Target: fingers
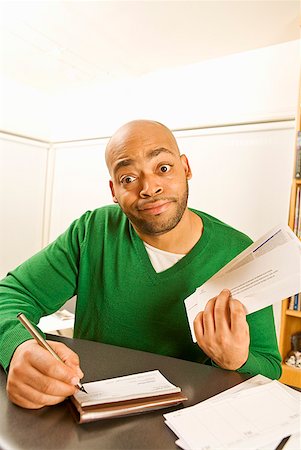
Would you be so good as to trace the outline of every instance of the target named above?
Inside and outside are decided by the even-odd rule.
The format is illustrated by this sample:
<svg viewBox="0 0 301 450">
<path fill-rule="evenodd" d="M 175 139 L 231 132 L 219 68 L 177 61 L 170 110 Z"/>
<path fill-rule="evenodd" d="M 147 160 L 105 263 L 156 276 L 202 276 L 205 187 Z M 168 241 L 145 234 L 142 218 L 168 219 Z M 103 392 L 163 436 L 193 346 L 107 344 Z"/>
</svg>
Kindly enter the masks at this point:
<svg viewBox="0 0 301 450">
<path fill-rule="evenodd" d="M 14 403 L 26 408 L 35 409 L 40 408 L 46 405 L 53 405 L 62 401 L 67 397 L 74 394 L 77 390 L 74 386 L 60 382 L 58 382 L 48 377 L 42 376 L 38 371 L 34 372 L 28 377 L 24 377 L 20 380 L 15 377 L 9 377 L 7 385 L 7 391 L 9 399 Z"/>
<path fill-rule="evenodd" d="M 230 313 L 229 304 L 232 297 L 231 293 L 228 289 L 224 289 L 216 298 L 214 309 L 214 316 L 215 328 L 219 330 L 222 333 L 230 328 Z"/>
<path fill-rule="evenodd" d="M 217 296 L 208 301 L 204 310 L 197 315 L 194 321 L 194 328 L 195 334 L 198 344 L 207 355 L 221 367 L 232 370 L 235 370 L 243 365 L 248 357 L 249 345 L 250 341 L 249 334 L 249 330 L 246 318 L 246 314 L 243 306 L 239 301 L 232 298 L 231 293 L 228 289 L 225 289 Z"/>
<path fill-rule="evenodd" d="M 239 334 L 242 329 L 246 326 L 246 314 L 245 309 L 242 303 L 235 299 L 232 299 L 229 304 L 231 321 L 231 331 L 232 331 L 234 335 Z"/>
<path fill-rule="evenodd" d="M 46 350 L 41 347 L 34 340 L 23 342 L 16 350 L 11 361 L 8 375 L 7 386 L 7 392 L 9 397 L 14 403 L 27 408 L 38 408 L 47 405 L 51 405 L 60 402 L 65 398 L 75 393 L 76 389 L 75 385 L 79 382 L 82 374 L 78 364 L 79 363 L 78 356 L 63 344 L 50 341 L 50 344 L 53 348 L 66 363 L 57 360 Z"/>
<path fill-rule="evenodd" d="M 214 314 L 215 304 L 217 297 L 214 297 L 208 301 L 204 310 L 199 313 L 196 317 L 193 322 L 195 335 L 199 345 L 204 335 L 209 336 L 214 335 L 215 331 L 215 327 Z"/>
<path fill-rule="evenodd" d="M 76 390 L 75 385 L 79 382 L 79 378 L 73 373 L 64 373 L 61 368 L 57 369 L 55 366 L 59 366 L 63 364 L 57 361 L 52 361 L 54 366 L 47 371 L 47 366 L 43 366 L 41 371 L 38 363 L 35 367 L 35 361 L 33 358 L 32 365 L 29 370 L 24 371 L 23 367 L 17 366 L 14 369 L 14 373 L 17 379 L 22 381 L 22 384 L 33 388 L 44 394 L 65 397 L 73 394 Z"/>
<path fill-rule="evenodd" d="M 224 289 L 218 296 L 213 298 L 208 301 L 201 317 L 199 314 L 195 320 L 198 325 L 198 332 L 201 332 L 201 325 L 203 333 L 209 334 L 211 335 L 217 331 L 223 333 L 227 331 L 230 327 L 230 316 L 229 301 L 232 297 L 231 298 L 231 293 L 228 289 Z M 200 320 L 202 320 L 202 324 L 200 324 Z"/>
<path fill-rule="evenodd" d="M 208 301 L 204 310 L 203 323 L 204 321 L 204 331 L 207 332 L 217 331 L 221 333 L 227 333 L 230 329 L 234 331 L 238 330 L 246 315 L 243 304 L 237 300 L 233 299 L 230 290 L 224 288 L 217 297 L 215 297 Z M 236 323 L 239 318 L 239 322 L 237 325 Z"/>
<path fill-rule="evenodd" d="M 49 352 L 37 345 L 33 352 L 32 347 L 25 350 L 23 354 L 23 364 L 30 365 L 40 373 L 46 376 L 55 380 L 74 385 L 79 381 L 79 377 L 76 372 L 74 368 L 68 366 L 63 362 L 56 360 Z M 56 346 L 51 342 L 51 346 L 55 349 Z M 17 368 L 22 372 L 22 366 Z"/>
<path fill-rule="evenodd" d="M 204 335 L 203 318 L 203 311 L 201 311 L 196 317 L 193 323 L 195 336 L 196 336 L 197 341 Z"/>
<path fill-rule="evenodd" d="M 67 366 L 76 371 L 77 375 L 80 379 L 84 377 L 84 374 L 81 369 L 80 366 L 79 356 L 68 347 L 65 345 L 59 342 L 53 341 L 49 341 L 48 343 Z"/>
<path fill-rule="evenodd" d="M 207 302 L 206 306 L 203 312 L 203 327 L 204 333 L 209 334 L 213 334 L 215 331 L 215 326 L 214 315 L 215 305 L 217 297 L 213 298 Z"/>
</svg>

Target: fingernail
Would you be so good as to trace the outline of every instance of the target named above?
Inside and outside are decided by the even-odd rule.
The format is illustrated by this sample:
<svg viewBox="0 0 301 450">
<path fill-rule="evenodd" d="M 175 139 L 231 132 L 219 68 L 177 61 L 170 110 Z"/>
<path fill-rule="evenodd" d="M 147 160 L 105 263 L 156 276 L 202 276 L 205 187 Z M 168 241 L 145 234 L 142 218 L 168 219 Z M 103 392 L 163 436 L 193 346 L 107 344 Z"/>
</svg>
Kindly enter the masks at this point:
<svg viewBox="0 0 301 450">
<path fill-rule="evenodd" d="M 71 384 L 75 385 L 74 386 L 78 384 L 79 382 L 79 378 L 77 377 L 73 377 L 71 380 Z"/>
</svg>

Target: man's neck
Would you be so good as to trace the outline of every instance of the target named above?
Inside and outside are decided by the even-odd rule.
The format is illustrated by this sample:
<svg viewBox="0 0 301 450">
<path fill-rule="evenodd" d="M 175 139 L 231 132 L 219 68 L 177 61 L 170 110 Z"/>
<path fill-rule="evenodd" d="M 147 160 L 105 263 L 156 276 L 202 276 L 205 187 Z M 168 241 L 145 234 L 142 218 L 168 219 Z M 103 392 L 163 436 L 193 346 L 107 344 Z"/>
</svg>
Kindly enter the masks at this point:
<svg viewBox="0 0 301 450">
<path fill-rule="evenodd" d="M 136 228 L 136 232 L 143 241 L 152 246 L 165 251 L 181 254 L 186 254 L 191 250 L 201 237 L 203 230 L 203 225 L 202 220 L 198 215 L 187 209 L 186 209 L 179 223 L 171 230 L 165 233 L 158 235 L 151 235 L 140 233 Z"/>
</svg>

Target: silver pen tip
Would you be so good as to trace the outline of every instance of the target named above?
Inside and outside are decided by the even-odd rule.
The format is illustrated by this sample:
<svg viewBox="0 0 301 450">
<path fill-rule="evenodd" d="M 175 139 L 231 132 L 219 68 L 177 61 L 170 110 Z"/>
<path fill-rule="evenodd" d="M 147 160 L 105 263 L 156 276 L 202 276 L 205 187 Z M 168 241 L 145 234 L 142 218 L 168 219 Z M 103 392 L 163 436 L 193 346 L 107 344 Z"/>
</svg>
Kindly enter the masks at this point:
<svg viewBox="0 0 301 450">
<path fill-rule="evenodd" d="M 83 386 L 82 384 L 79 389 L 83 392 L 85 392 L 87 395 L 87 392 Z"/>
</svg>

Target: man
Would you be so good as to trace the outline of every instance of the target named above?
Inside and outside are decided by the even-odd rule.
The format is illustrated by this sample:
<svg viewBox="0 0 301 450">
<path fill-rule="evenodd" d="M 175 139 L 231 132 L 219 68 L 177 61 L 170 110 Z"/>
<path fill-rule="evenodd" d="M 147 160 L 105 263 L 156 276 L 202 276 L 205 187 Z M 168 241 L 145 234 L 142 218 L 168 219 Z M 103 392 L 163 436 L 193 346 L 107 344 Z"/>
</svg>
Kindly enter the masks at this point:
<svg viewBox="0 0 301 450">
<path fill-rule="evenodd" d="M 75 392 L 75 385 L 83 375 L 77 355 L 61 343 L 50 343 L 66 365 L 58 362 L 32 339 L 16 318 L 18 312 L 23 311 L 32 322 L 37 323 L 42 315 L 49 314 L 60 308 L 68 298 L 77 295 L 76 317 L 74 336 L 164 354 L 202 363 L 212 363 L 226 369 L 255 374 L 260 373 L 277 379 L 281 372 L 271 306 L 246 317 L 243 305 L 226 290 L 209 301 L 204 311 L 197 316 L 194 324 L 198 345 L 192 342 L 183 300 L 252 242 L 249 238 L 209 215 L 187 208 L 188 181 L 191 177 L 191 170 L 186 155 L 180 155 L 174 136 L 166 127 L 156 122 L 140 120 L 131 122 L 120 128 L 111 139 L 106 150 L 106 161 L 111 177 L 110 186 L 114 202 L 118 204 L 87 212 L 53 243 L 10 273 L 0 284 L 0 362 L 8 372 L 7 392 L 14 403 L 29 409 L 57 403 Z"/>
</svg>

